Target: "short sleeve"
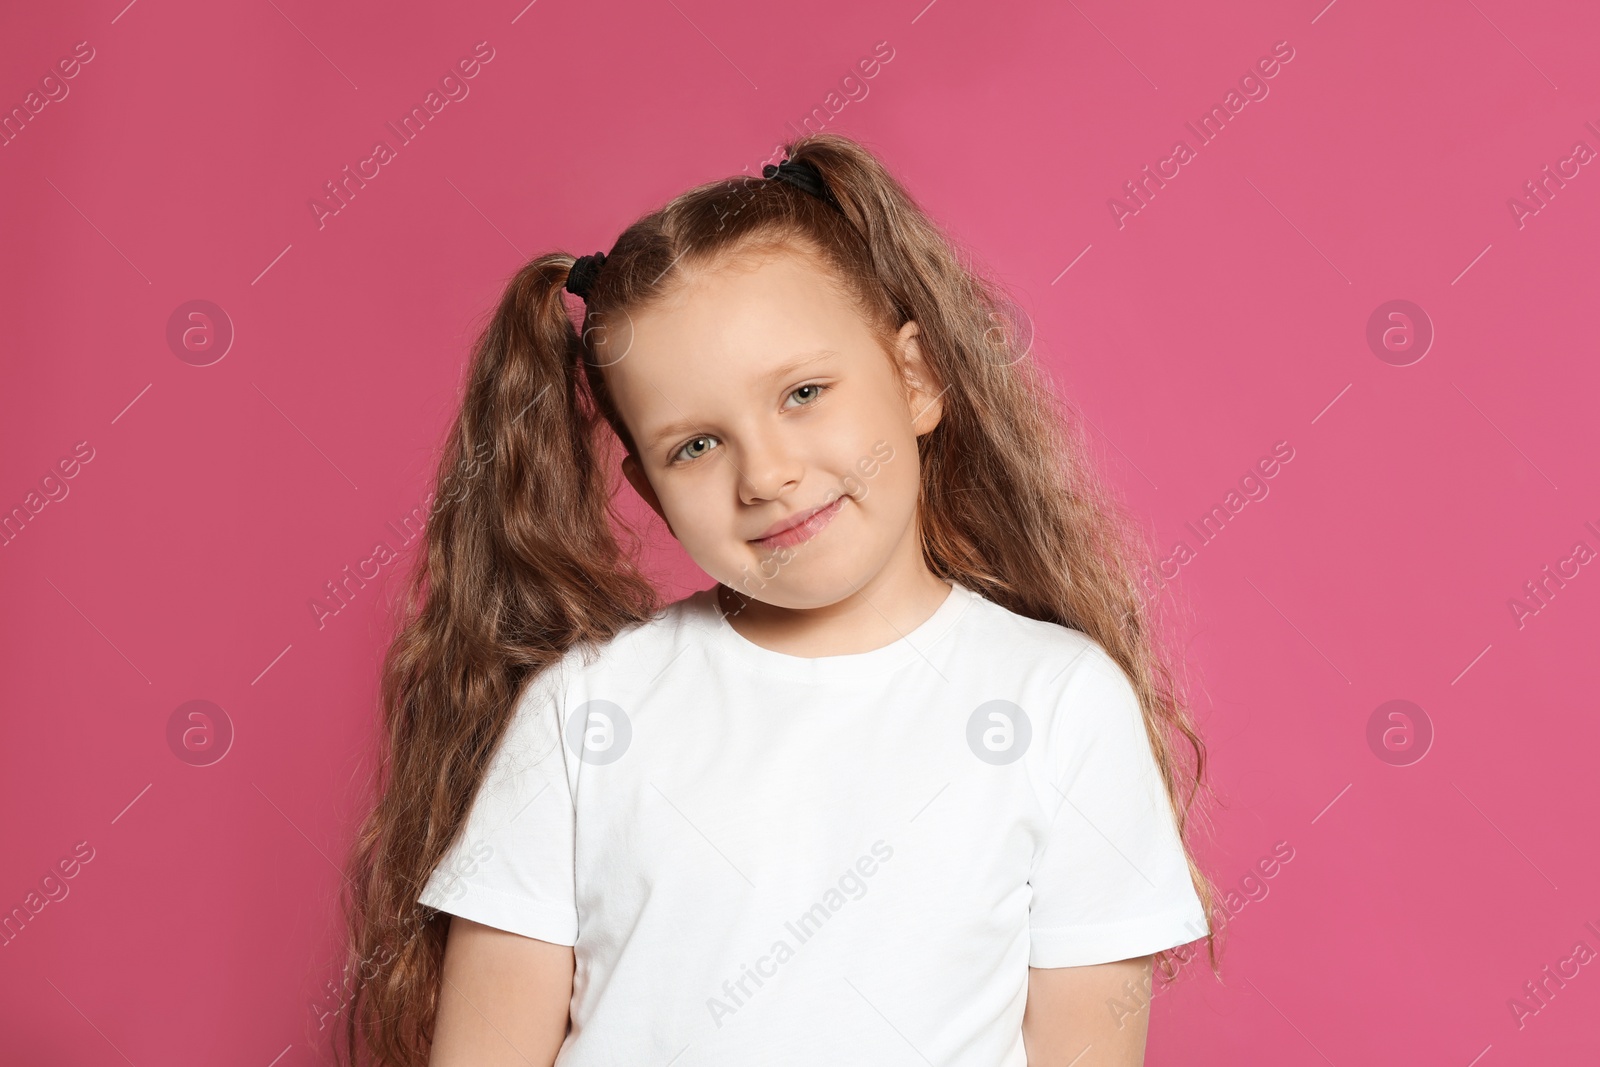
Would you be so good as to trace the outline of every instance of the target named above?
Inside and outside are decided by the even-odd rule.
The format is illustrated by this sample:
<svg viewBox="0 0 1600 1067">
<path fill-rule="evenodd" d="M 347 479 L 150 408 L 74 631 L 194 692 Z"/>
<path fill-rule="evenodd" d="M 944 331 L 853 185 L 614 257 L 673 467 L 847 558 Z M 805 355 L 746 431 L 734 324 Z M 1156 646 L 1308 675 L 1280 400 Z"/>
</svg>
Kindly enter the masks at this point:
<svg viewBox="0 0 1600 1067">
<path fill-rule="evenodd" d="M 1096 644 L 1075 659 L 1050 725 L 1042 770 L 1051 780 L 1037 788 L 1046 811 L 1056 813 L 1031 875 L 1030 966 L 1042 968 L 1092 965 L 1143 956 L 1203 937 L 1208 932 L 1203 908 L 1192 883 L 1176 823 L 1144 726 L 1136 691 L 1119 665 Z"/>
<path fill-rule="evenodd" d="M 459 835 L 430 876 L 418 902 L 496 928 L 561 945 L 575 945 L 578 931 L 574 874 L 574 809 L 567 776 L 566 747 L 561 742 L 560 662 L 537 674 L 525 688 L 502 743 L 492 759 Z"/>
</svg>

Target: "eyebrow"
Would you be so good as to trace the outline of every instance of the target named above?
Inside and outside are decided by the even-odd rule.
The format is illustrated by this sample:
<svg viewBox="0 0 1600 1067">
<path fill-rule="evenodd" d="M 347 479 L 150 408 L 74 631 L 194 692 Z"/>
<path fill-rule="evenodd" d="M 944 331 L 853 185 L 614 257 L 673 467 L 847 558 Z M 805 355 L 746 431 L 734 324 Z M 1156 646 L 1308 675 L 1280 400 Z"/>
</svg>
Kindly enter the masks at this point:
<svg viewBox="0 0 1600 1067">
<path fill-rule="evenodd" d="M 811 367 L 836 357 L 838 352 L 824 349 L 800 354 L 792 358 L 763 376 L 762 381 L 769 383 L 781 380 L 807 367 Z M 700 423 L 689 419 L 679 419 L 661 428 L 649 437 L 648 447 L 652 449 L 681 434 L 697 431 Z"/>
<path fill-rule="evenodd" d="M 765 380 L 771 381 L 783 378 L 803 368 L 815 365 L 837 356 L 836 352 L 832 350 L 818 350 L 798 355 L 785 363 L 776 368 L 767 375 Z"/>
</svg>

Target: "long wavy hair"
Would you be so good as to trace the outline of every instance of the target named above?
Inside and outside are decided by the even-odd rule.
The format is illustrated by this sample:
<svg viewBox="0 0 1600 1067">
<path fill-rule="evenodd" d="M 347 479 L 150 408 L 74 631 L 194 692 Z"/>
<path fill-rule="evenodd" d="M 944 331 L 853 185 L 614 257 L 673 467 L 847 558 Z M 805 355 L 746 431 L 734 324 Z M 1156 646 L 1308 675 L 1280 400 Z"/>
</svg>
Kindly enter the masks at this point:
<svg viewBox="0 0 1600 1067">
<path fill-rule="evenodd" d="M 870 151 L 847 137 L 822 132 L 787 144 L 788 158 L 816 166 L 839 208 L 781 181 L 745 175 L 696 187 L 630 225 L 615 243 L 583 306 L 563 293 L 573 256 L 552 251 L 518 269 L 474 347 L 463 399 L 441 455 L 424 544 L 409 575 L 380 684 L 385 732 L 372 783 L 375 802 L 351 847 L 347 868 L 347 1000 L 341 1050 L 350 1062 L 423 1067 L 431 1047 L 449 916 L 416 903 L 426 882 L 460 831 L 525 684 L 579 643 L 597 644 L 661 611 L 662 597 L 640 569 L 637 534 L 624 546 L 615 531 L 628 526 L 616 506 L 618 459 L 634 445 L 609 396 L 591 341 L 670 291 L 686 272 L 757 247 L 789 247 L 817 254 L 845 286 L 886 346 L 905 321 L 916 320 L 923 357 L 944 389 L 942 421 L 919 440 L 921 541 L 928 568 L 1021 615 L 1078 629 L 1102 644 L 1132 680 L 1203 906 L 1212 915 L 1217 892 L 1193 859 L 1192 837 L 1204 818 L 1205 748 L 1188 713 L 1173 655 L 1138 580 L 1152 548 L 1095 472 L 1078 421 L 1028 357 L 1031 335 L 1005 291 L 982 277 Z M 1156 975 L 1170 981 L 1192 954 L 1157 953 Z M 1211 969 L 1218 973 L 1217 929 L 1205 936 Z"/>
</svg>

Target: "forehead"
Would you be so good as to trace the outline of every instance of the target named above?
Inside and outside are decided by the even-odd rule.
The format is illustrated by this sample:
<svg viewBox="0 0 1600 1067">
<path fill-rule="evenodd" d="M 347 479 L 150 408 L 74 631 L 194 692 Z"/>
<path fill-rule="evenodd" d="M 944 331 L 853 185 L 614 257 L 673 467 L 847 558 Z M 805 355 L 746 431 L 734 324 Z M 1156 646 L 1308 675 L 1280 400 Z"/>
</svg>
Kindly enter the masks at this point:
<svg viewBox="0 0 1600 1067">
<path fill-rule="evenodd" d="M 797 356 L 826 350 L 842 355 L 879 351 L 875 332 L 834 274 L 817 254 L 781 248 L 747 250 L 685 271 L 681 281 L 648 306 L 628 311 L 616 328 L 595 337 L 595 349 L 609 388 L 631 429 L 643 430 L 659 410 L 717 393 L 726 394 L 767 385 L 766 377 Z"/>
</svg>

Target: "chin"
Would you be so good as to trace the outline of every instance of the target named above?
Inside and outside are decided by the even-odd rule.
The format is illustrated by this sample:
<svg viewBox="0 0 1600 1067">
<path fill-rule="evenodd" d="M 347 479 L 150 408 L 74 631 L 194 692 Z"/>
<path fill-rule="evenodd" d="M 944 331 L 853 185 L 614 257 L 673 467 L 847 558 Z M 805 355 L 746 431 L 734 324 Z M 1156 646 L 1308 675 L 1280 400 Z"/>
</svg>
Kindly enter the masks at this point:
<svg viewBox="0 0 1600 1067">
<path fill-rule="evenodd" d="M 775 607 L 796 610 L 829 606 L 848 598 L 867 583 L 875 572 L 828 561 L 802 561 L 798 559 L 782 567 L 774 578 L 764 579 L 761 572 L 752 567 L 747 582 L 740 579 L 721 581 L 735 592 Z"/>
</svg>

